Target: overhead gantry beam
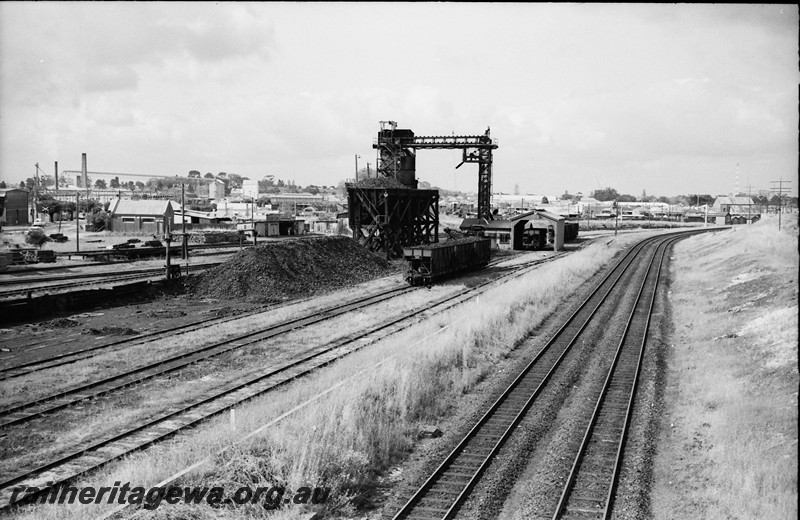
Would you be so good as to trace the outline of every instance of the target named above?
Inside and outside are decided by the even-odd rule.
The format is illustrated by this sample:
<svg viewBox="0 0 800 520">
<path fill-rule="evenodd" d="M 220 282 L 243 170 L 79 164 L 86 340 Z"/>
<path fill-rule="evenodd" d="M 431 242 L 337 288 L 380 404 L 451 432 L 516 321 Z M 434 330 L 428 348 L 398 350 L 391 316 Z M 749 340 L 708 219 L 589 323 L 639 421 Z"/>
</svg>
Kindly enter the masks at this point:
<svg viewBox="0 0 800 520">
<path fill-rule="evenodd" d="M 492 150 L 498 148 L 497 140 L 491 139 L 489 127 L 483 135 L 443 136 L 414 136 L 413 131 L 396 128 L 396 123 L 391 121 L 381 121 L 381 131 L 372 147 L 379 150 L 378 173 L 388 177 L 394 177 L 410 188 L 416 188 L 415 171 L 415 158 L 417 149 L 462 149 L 462 161 L 456 168 L 465 163 L 475 163 L 479 164 L 478 187 L 478 216 L 491 220 L 492 158 Z"/>
</svg>

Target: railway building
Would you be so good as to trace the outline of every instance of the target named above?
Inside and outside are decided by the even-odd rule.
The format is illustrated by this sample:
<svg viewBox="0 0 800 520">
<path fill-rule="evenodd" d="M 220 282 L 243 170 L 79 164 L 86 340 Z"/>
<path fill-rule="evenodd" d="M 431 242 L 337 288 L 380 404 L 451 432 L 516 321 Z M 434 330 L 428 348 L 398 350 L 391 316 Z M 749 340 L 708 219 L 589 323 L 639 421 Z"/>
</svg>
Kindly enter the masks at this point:
<svg viewBox="0 0 800 520">
<path fill-rule="evenodd" d="M 760 213 L 750 197 L 733 197 L 723 196 L 715 199 L 712 209 L 715 219 L 716 224 L 724 225 L 751 224 L 760 219 Z"/>
<path fill-rule="evenodd" d="M 465 219 L 459 228 L 462 232 L 470 234 L 480 234 L 491 240 L 491 248 L 496 249 L 516 250 L 533 249 L 544 249 L 563 250 L 566 239 L 566 218 L 555 213 L 544 210 L 534 210 L 508 219 L 496 220 L 488 220 L 480 218 Z"/>
<path fill-rule="evenodd" d="M 171 200 L 131 200 L 119 198 L 108 207 L 111 214 L 111 230 L 118 232 L 140 232 L 158 235 L 163 235 L 166 229 L 174 229 L 174 209 Z"/>
<path fill-rule="evenodd" d="M 28 189 L 14 188 L 8 189 L 0 189 L 0 227 L 5 226 L 24 226 L 30 224 L 29 205 L 29 194 Z"/>
</svg>

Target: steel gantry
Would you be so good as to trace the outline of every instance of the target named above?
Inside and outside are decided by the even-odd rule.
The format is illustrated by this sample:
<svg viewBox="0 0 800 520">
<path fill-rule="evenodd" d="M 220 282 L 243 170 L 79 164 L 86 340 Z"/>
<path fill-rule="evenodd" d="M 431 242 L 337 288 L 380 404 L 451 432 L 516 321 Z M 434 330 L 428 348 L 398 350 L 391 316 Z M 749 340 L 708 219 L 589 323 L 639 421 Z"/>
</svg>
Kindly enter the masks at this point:
<svg viewBox="0 0 800 520">
<path fill-rule="evenodd" d="M 416 149 L 462 149 L 462 161 L 456 168 L 465 163 L 477 163 L 479 167 L 478 184 L 478 217 L 491 219 L 492 157 L 492 150 L 498 148 L 497 141 L 491 138 L 489 127 L 483 135 L 445 136 L 417 136 L 409 129 L 396 129 L 397 123 L 393 121 L 380 121 L 381 129 L 373 145 L 378 152 L 378 173 L 383 176 L 395 178 L 408 188 L 416 188 L 415 169 Z"/>
</svg>

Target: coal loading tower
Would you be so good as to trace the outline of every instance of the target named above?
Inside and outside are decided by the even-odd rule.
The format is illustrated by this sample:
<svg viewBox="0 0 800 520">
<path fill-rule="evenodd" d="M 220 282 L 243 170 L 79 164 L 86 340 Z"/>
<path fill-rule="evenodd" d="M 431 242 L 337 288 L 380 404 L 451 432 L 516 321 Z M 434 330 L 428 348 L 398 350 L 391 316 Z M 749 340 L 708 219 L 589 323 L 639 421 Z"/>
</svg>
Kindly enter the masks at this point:
<svg viewBox="0 0 800 520">
<path fill-rule="evenodd" d="M 478 194 L 478 215 L 491 220 L 490 208 L 492 151 L 498 144 L 490 138 L 488 128 L 485 134 L 476 136 L 416 136 L 410 129 L 398 129 L 395 121 L 381 121 L 379 133 L 373 144 L 377 152 L 377 170 L 375 178 L 361 180 L 347 185 L 348 195 L 349 223 L 355 240 L 371 250 L 385 252 L 387 257 L 402 257 L 404 247 L 438 242 L 438 190 L 418 190 L 416 176 L 416 149 L 462 149 L 462 161 L 456 168 L 465 163 L 479 163 Z"/>
</svg>

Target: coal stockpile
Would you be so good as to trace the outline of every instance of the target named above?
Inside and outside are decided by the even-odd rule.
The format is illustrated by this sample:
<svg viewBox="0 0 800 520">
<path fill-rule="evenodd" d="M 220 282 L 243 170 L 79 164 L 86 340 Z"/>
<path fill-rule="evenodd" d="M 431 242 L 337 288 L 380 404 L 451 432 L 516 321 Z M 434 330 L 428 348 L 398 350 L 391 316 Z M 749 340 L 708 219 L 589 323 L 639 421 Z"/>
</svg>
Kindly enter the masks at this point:
<svg viewBox="0 0 800 520">
<path fill-rule="evenodd" d="M 392 188 L 411 189 L 395 178 L 391 177 L 372 177 L 370 178 L 362 179 L 352 184 L 358 188 L 365 189 Z"/>
<path fill-rule="evenodd" d="M 270 243 L 241 251 L 228 261 L 204 273 L 188 283 L 189 290 L 199 297 L 222 299 L 235 298 L 261 302 L 281 301 L 325 292 L 359 283 L 396 272 L 396 268 L 383 258 L 362 247 L 348 237 L 321 237 L 319 238 Z"/>
</svg>

